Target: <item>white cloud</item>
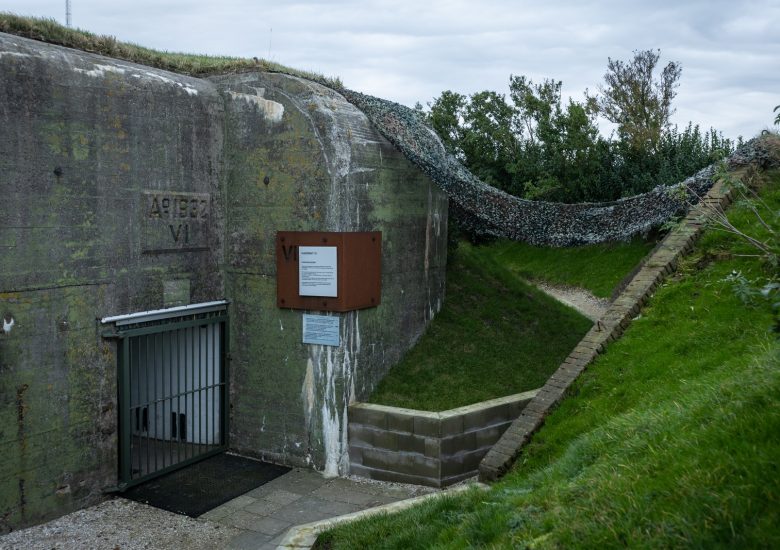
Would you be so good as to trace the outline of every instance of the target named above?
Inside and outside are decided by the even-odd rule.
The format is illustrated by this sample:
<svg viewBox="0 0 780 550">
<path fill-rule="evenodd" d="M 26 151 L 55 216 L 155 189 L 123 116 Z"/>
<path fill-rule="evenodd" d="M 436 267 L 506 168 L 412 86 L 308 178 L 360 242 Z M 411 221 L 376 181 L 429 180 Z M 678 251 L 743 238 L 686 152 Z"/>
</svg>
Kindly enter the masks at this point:
<svg viewBox="0 0 780 550">
<path fill-rule="evenodd" d="M 780 6 L 770 0 L 627 1 L 573 2 L 432 0 L 422 3 L 403 0 L 260 2 L 247 0 L 133 1 L 72 0 L 74 26 L 158 49 L 227 55 L 268 57 L 277 62 L 342 78 L 348 86 L 406 104 L 425 103 L 448 88 L 466 94 L 489 88 L 505 94 L 510 74 L 524 74 L 538 81 L 546 77 L 564 81 L 564 92 L 579 100 L 586 87 L 594 91 L 602 79 L 608 57 L 628 59 L 634 49 L 661 48 L 662 62 L 681 61 L 683 68 L 675 121 L 684 125 L 689 119 L 705 127 L 714 126 L 731 136 L 755 134 L 772 121 L 772 108 L 780 102 L 780 75 L 776 69 L 780 51 Z M 0 9 L 64 20 L 64 1 L 6 0 Z"/>
</svg>

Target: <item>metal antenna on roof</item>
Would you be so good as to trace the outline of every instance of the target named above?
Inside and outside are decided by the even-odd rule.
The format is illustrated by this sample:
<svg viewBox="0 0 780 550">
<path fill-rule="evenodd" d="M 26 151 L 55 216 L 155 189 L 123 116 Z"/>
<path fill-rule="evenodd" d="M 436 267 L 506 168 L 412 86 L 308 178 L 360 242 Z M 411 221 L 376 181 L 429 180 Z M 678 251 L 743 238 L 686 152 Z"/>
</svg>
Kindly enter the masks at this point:
<svg viewBox="0 0 780 550">
<path fill-rule="evenodd" d="M 71 26 L 71 2 L 70 0 L 66 0 L 65 4 L 66 6 L 66 26 L 70 28 Z"/>
</svg>

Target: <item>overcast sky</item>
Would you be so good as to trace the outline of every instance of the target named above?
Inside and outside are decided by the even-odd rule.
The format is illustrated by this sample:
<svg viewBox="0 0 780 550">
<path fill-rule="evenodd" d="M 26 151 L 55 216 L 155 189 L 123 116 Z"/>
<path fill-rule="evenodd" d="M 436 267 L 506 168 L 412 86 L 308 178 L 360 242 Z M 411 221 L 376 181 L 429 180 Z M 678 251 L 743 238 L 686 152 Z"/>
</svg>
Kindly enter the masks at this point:
<svg viewBox="0 0 780 550">
<path fill-rule="evenodd" d="M 360 1 L 144 0 L 71 0 L 73 26 L 157 49 L 195 53 L 268 58 L 288 66 L 340 77 L 348 87 L 412 106 L 418 101 L 425 104 L 447 89 L 467 94 L 486 89 L 507 93 L 509 74 L 526 75 L 537 81 L 547 77 L 563 81 L 564 94 L 580 100 L 585 89 L 595 90 L 603 79 L 608 57 L 629 60 L 636 49 L 661 49 L 661 63 L 680 61 L 683 69 L 673 121 L 683 126 L 690 120 L 708 129 L 712 125 L 729 137 L 750 137 L 773 125 L 773 106 L 780 104 L 780 0 L 739 1 L 619 0 L 597 2 L 420 0 Z M 65 0 L 0 0 L 0 10 L 25 15 L 49 17 L 65 23 Z"/>
</svg>

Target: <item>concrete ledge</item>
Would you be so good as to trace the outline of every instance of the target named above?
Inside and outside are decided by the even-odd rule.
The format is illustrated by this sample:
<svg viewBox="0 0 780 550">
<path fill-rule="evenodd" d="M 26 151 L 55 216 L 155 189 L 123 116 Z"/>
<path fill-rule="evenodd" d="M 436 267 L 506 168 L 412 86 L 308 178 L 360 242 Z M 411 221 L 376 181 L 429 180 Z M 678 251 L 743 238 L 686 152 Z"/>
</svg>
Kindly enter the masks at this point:
<svg viewBox="0 0 780 550">
<path fill-rule="evenodd" d="M 565 396 L 568 389 L 581 373 L 598 355 L 606 350 L 606 346 L 620 337 L 652 295 L 653 291 L 677 268 L 680 258 L 692 249 L 694 243 L 703 230 L 702 222 L 706 208 L 723 208 L 731 202 L 731 192 L 724 189 L 723 181 L 717 181 L 703 200 L 692 209 L 680 225 L 666 236 L 661 243 L 644 261 L 640 269 L 603 316 L 586 335 L 512 424 L 484 457 L 479 466 L 479 479 L 484 482 L 497 480 L 507 472 L 531 437 L 543 424 L 545 419 Z"/>
<path fill-rule="evenodd" d="M 440 412 L 430 412 L 363 403 L 350 405 L 348 421 L 350 466 L 352 474 L 377 480 L 412 483 L 436 487 L 443 487 L 476 475 L 480 461 L 539 391 L 539 389 Z"/>
<path fill-rule="evenodd" d="M 295 526 L 290 529 L 276 548 L 285 550 L 304 549 L 311 548 L 316 542 L 319 535 L 323 532 L 336 526 L 380 514 L 388 514 L 402 511 L 426 501 L 455 495 L 473 488 L 481 490 L 487 489 L 486 485 L 479 483 L 472 483 L 443 491 L 429 494 L 384 505 L 316 522 Z"/>
</svg>

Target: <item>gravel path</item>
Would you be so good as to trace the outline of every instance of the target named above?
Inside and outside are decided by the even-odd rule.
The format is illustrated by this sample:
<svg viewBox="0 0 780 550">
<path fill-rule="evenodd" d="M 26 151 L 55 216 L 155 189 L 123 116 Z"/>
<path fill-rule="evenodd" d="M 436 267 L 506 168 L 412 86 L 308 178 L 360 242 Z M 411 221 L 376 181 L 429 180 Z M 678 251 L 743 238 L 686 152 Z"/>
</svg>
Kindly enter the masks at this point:
<svg viewBox="0 0 780 550">
<path fill-rule="evenodd" d="M 202 521 L 165 511 L 122 498 L 115 498 L 95 506 L 74 512 L 47 523 L 10 533 L 0 538 L 0 549 L 29 550 L 120 550 L 150 549 L 169 550 L 204 550 L 227 548 L 229 541 L 242 532 L 237 529 L 207 521 Z"/>
<path fill-rule="evenodd" d="M 235 498 L 195 519 L 122 498 L 116 498 L 39 525 L 0 536 L 0 549 L 27 550 L 137 550 L 209 550 L 213 549 L 248 550 L 275 549 L 290 528 L 296 525 L 307 524 L 439 491 L 422 486 L 383 482 L 354 477 L 346 478 L 326 478 L 314 470 L 296 469 Z"/>
<path fill-rule="evenodd" d="M 601 318 L 608 308 L 610 304 L 609 300 L 597 297 L 585 289 L 574 287 L 552 285 L 544 282 L 535 282 L 535 286 L 547 294 L 559 301 L 575 309 L 585 316 L 595 322 Z"/>
</svg>

